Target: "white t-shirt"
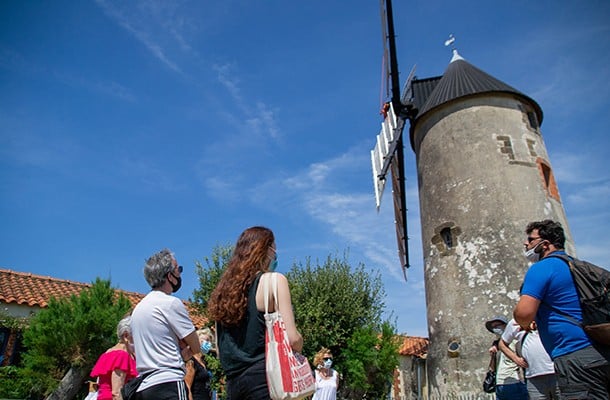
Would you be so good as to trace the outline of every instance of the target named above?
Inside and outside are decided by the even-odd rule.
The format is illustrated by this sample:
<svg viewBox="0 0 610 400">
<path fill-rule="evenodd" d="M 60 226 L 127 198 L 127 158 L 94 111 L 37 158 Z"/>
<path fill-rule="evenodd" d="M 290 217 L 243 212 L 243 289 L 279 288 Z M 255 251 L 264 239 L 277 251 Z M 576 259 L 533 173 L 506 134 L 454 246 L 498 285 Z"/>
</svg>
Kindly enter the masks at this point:
<svg viewBox="0 0 610 400">
<path fill-rule="evenodd" d="M 184 364 L 180 350 L 179 341 L 194 331 L 195 328 L 182 301 L 174 296 L 168 295 L 161 291 L 153 290 L 142 299 L 135 308 L 132 314 L 131 327 L 134 342 L 137 371 L 141 374 L 151 370 L 157 370 L 144 379 L 138 390 L 141 391 L 149 387 L 162 383 L 183 380 L 184 376 Z"/>
<path fill-rule="evenodd" d="M 496 354 L 496 385 L 507 385 L 522 382 L 522 377 L 521 368 L 503 353 L 499 348 Z M 513 321 L 509 322 L 504 331 L 504 334 L 512 328 Z M 513 351 L 515 351 L 515 343 L 509 343 L 509 348 Z"/>
<path fill-rule="evenodd" d="M 553 362 L 541 343 L 538 330 L 529 332 L 523 341 L 521 352 L 522 356 L 527 362 L 529 367 L 525 371 L 526 378 L 530 378 L 542 375 L 553 374 L 555 373 Z M 525 333 L 520 328 L 513 319 L 508 324 L 502 336 L 503 341 L 510 344 L 514 341 L 521 342 L 522 338 Z"/>
<path fill-rule="evenodd" d="M 338 374 L 336 370 L 332 370 L 332 375 L 328 379 L 324 379 L 320 373 L 315 369 L 316 386 L 316 390 L 313 396 L 313 400 L 336 400 L 337 384 Z"/>
</svg>

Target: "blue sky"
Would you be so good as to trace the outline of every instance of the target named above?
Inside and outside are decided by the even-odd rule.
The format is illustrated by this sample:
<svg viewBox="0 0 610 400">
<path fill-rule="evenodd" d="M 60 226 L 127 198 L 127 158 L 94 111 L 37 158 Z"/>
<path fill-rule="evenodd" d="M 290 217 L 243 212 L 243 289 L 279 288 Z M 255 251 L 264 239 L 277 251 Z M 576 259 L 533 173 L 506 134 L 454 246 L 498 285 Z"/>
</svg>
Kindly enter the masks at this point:
<svg viewBox="0 0 610 400">
<path fill-rule="evenodd" d="M 380 213 L 376 212 L 369 156 L 380 128 L 382 36 L 378 1 L 332 1 L 118 1 L 2 1 L 0 11 L 0 267 L 89 283 L 97 276 L 111 278 L 114 285 L 130 291 L 148 291 L 140 270 L 146 257 L 165 246 L 172 249 L 186 269 L 180 297 L 189 298 L 197 282 L 193 263 L 211 254 L 213 246 L 233 243 L 243 228 L 260 223 L 275 231 L 281 272 L 307 257 L 320 260 L 349 251 L 349 263 L 380 271 L 387 292 L 386 305 L 396 319 L 399 332 L 427 336 L 415 162 L 411 147 L 406 148 L 407 194 L 411 260 L 408 283 L 404 281 L 398 262 L 389 187 L 385 194 Z M 606 134 L 610 123 L 610 3 L 606 1 L 460 1 L 394 1 L 399 69 L 402 83 L 415 63 L 420 79 L 443 74 L 452 54 L 443 44 L 451 32 L 457 39 L 455 45 L 464 59 L 537 100 L 545 113 L 542 129 L 579 256 L 607 266 L 610 255 L 607 232 L 610 225 L 610 173 L 606 163 L 610 148 Z"/>
</svg>

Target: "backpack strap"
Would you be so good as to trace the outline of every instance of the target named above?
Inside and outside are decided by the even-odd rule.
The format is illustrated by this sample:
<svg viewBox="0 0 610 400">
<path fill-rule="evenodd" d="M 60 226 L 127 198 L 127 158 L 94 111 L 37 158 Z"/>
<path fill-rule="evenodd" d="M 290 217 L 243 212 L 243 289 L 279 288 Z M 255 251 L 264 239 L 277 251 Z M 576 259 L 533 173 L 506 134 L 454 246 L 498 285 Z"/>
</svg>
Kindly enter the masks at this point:
<svg viewBox="0 0 610 400">
<path fill-rule="evenodd" d="M 543 301 L 540 302 L 565 318 L 570 322 L 584 329 L 583 323 L 577 320 L 577 319 L 566 312 L 555 307 Z M 564 261 L 568 266 L 574 283 L 573 270 L 574 267 L 572 262 L 573 258 L 565 254 L 551 254 L 545 258 L 558 258 Z M 578 296 L 578 289 L 577 294 Z"/>
</svg>

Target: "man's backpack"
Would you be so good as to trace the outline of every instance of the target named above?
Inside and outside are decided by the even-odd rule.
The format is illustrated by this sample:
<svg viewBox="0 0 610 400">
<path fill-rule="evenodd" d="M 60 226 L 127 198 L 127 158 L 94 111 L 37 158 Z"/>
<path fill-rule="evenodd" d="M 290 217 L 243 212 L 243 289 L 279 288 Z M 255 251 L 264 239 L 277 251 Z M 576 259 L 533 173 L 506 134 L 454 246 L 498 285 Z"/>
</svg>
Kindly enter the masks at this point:
<svg viewBox="0 0 610 400">
<path fill-rule="evenodd" d="M 553 310 L 566 317 L 569 321 L 581 326 L 590 338 L 599 343 L 610 347 L 610 271 L 585 261 L 576 259 L 572 259 L 566 255 L 560 254 L 549 256 L 559 258 L 566 262 L 569 266 L 579 299 L 582 311 L 582 323 L 577 320 L 568 314 L 554 307 Z"/>
</svg>

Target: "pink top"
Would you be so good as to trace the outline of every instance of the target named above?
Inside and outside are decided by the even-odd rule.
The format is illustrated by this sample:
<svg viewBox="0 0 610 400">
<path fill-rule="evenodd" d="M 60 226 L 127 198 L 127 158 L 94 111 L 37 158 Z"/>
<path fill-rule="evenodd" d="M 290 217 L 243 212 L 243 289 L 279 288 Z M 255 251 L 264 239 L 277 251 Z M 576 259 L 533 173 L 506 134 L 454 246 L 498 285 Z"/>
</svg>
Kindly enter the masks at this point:
<svg viewBox="0 0 610 400">
<path fill-rule="evenodd" d="M 126 374 L 126 382 L 138 375 L 136 368 L 136 363 L 129 353 L 123 350 L 112 350 L 101 355 L 92 370 L 90 376 L 93 377 L 99 377 L 98 400 L 112 400 L 112 383 L 111 379 L 113 371 L 118 370 L 123 370 Z"/>
</svg>

